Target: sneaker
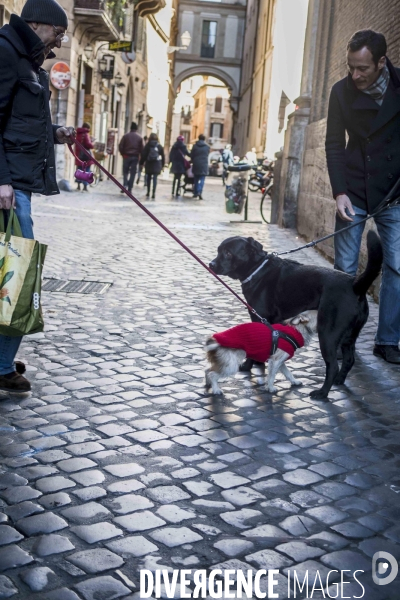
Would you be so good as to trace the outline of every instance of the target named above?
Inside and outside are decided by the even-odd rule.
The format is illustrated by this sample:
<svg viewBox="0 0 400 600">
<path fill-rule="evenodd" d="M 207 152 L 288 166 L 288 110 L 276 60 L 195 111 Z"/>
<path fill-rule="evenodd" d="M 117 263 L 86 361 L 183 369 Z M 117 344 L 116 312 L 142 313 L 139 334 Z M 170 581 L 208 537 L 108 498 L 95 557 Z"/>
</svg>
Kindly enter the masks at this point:
<svg viewBox="0 0 400 600">
<path fill-rule="evenodd" d="M 31 391 L 31 386 L 30 382 L 17 371 L 12 371 L 14 372 L 4 375 L 0 376 L 0 390 L 11 393 L 25 393 Z M 18 370 L 18 363 L 16 367 Z"/>
<path fill-rule="evenodd" d="M 374 347 L 373 352 L 374 355 L 383 358 L 387 362 L 395 364 L 400 364 L 400 351 L 398 346 L 394 345 L 377 345 L 377 343 Z"/>
</svg>

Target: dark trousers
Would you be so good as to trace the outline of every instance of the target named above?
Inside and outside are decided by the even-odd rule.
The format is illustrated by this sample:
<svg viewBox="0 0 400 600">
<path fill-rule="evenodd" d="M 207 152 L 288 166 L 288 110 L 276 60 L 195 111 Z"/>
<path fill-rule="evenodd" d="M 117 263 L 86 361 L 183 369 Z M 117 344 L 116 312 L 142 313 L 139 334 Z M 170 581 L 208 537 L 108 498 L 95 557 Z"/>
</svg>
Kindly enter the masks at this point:
<svg viewBox="0 0 400 600">
<path fill-rule="evenodd" d="M 131 156 L 123 159 L 123 173 L 124 187 L 131 191 L 136 173 L 138 161 L 138 156 Z"/>
<path fill-rule="evenodd" d="M 156 190 L 158 174 L 146 174 L 146 175 L 147 195 L 151 195 L 150 194 L 151 181 L 153 180 L 153 189 L 152 194 L 154 197 Z"/>
<path fill-rule="evenodd" d="M 174 177 L 172 187 L 172 194 L 173 196 L 176 192 L 177 197 L 179 194 L 180 196 L 181 179 L 183 175 L 184 174 L 174 174 Z"/>
</svg>

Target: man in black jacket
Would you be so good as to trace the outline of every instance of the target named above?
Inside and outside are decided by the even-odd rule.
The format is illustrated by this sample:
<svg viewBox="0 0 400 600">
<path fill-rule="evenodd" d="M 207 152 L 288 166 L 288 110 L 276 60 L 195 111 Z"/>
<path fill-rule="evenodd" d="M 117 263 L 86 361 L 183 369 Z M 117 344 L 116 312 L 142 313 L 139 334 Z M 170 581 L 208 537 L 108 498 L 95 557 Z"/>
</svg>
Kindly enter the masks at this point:
<svg viewBox="0 0 400 600">
<path fill-rule="evenodd" d="M 48 74 L 41 66 L 46 58 L 54 58 L 53 47 L 60 47 L 68 26 L 67 14 L 55 0 L 28 0 L 24 6 L 20 17 L 12 14 L 10 23 L 0 28 L 0 209 L 15 208 L 24 237 L 33 239 L 31 212 L 31 192 L 49 195 L 60 193 L 56 181 L 54 143 L 70 143 L 75 133 L 74 128 L 52 125 L 49 102 L 50 96 Z M 0 336 L 0 390 L 22 392 L 30 391 L 30 382 L 21 375 L 25 369 L 23 364 L 14 362 L 22 337 Z"/>
<path fill-rule="evenodd" d="M 369 30 L 356 32 L 347 44 L 347 56 L 348 76 L 335 84 L 332 89 L 329 103 L 326 138 L 326 150 L 328 169 L 333 193 L 337 207 L 336 230 L 344 229 L 351 221 L 357 222 L 374 211 L 391 189 L 400 176 L 400 69 L 395 68 L 386 56 L 386 40 L 382 34 Z M 376 216 L 375 221 L 383 246 L 384 258 L 379 311 L 379 323 L 375 341 L 374 354 L 391 363 L 400 364 L 399 340 L 400 336 L 400 206 L 394 206 Z M 347 231 L 335 236 L 335 267 L 351 275 L 356 275 L 360 247 L 364 223 Z"/>
</svg>

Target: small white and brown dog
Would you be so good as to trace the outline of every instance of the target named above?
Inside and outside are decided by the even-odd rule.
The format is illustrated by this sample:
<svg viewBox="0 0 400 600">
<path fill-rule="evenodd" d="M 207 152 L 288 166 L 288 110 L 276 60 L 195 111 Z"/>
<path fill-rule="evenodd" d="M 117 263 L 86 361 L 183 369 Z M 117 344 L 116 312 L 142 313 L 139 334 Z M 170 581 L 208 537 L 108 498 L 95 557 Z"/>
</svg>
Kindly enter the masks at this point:
<svg viewBox="0 0 400 600">
<path fill-rule="evenodd" d="M 298 348 L 308 346 L 317 330 L 317 310 L 308 310 L 288 320 L 282 324 L 272 325 L 273 329 L 282 332 L 285 337 L 279 337 L 277 348 L 274 354 L 270 357 L 272 346 L 272 330 L 263 324 L 258 322 L 246 323 L 208 337 L 205 348 L 210 366 L 205 372 L 206 388 L 211 388 L 212 394 L 223 395 L 218 383 L 220 379 L 233 376 L 238 372 L 240 366 L 246 357 L 250 358 L 258 362 L 268 362 L 267 388 L 270 393 L 278 391 L 274 384 L 276 375 L 280 371 L 292 385 L 299 386 L 301 382 L 295 379 L 285 363 L 290 358 Z M 286 337 L 293 339 L 292 344 Z"/>
</svg>

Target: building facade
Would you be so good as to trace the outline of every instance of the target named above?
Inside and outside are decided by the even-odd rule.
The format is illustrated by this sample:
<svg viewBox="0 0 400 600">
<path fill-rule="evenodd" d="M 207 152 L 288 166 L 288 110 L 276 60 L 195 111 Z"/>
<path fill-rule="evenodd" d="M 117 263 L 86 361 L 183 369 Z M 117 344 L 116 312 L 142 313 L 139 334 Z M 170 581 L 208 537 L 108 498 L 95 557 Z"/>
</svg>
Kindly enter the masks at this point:
<svg viewBox="0 0 400 600">
<path fill-rule="evenodd" d="M 179 5 L 177 36 L 178 43 L 185 32 L 189 33 L 191 41 L 189 46 L 176 52 L 174 70 L 174 90 L 176 91 L 184 80 L 196 75 L 201 75 L 215 77 L 221 81 L 227 86 L 230 96 L 230 104 L 234 112 L 234 119 L 238 108 L 239 100 L 242 58 L 242 46 L 245 27 L 246 9 L 246 0 L 225 0 L 221 2 L 214 2 L 210 0 L 180 0 Z"/>
<path fill-rule="evenodd" d="M 231 143 L 232 129 L 232 110 L 229 103 L 229 92 L 225 85 L 208 84 L 208 77 L 205 75 L 203 84 L 194 95 L 194 104 L 193 113 L 191 119 L 191 132 L 190 143 L 193 144 L 197 141 L 199 135 L 204 134 L 208 143 L 212 150 L 222 150 L 228 142 Z"/>
</svg>

